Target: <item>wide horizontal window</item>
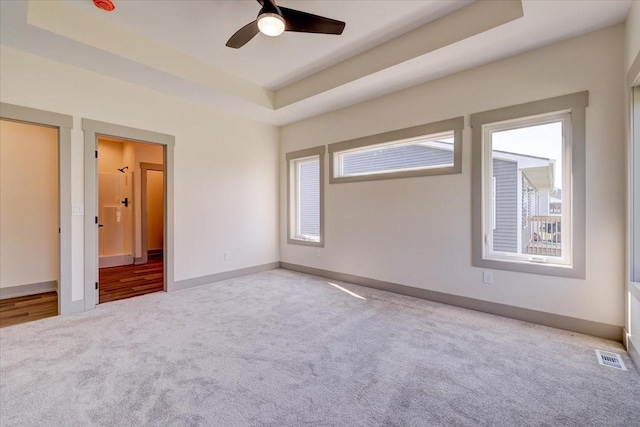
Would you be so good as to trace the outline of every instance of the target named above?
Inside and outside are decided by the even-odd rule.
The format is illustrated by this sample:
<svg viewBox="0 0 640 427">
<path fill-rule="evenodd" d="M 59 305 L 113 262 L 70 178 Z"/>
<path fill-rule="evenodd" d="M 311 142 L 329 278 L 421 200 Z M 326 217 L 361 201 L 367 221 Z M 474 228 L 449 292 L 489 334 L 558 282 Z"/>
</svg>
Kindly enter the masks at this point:
<svg viewBox="0 0 640 427">
<path fill-rule="evenodd" d="M 441 122 L 404 129 L 333 144 L 328 147 L 331 157 L 331 183 L 411 177 L 461 172 L 461 132 L 464 122 L 462 118 L 458 118 Z"/>
<path fill-rule="evenodd" d="M 334 153 L 334 160 L 336 167 L 334 171 L 336 177 L 358 176 L 382 173 L 392 173 L 404 171 L 454 166 L 454 142 L 453 132 L 440 135 L 425 136 L 402 141 L 379 144 L 371 147 L 360 148 Z"/>
</svg>

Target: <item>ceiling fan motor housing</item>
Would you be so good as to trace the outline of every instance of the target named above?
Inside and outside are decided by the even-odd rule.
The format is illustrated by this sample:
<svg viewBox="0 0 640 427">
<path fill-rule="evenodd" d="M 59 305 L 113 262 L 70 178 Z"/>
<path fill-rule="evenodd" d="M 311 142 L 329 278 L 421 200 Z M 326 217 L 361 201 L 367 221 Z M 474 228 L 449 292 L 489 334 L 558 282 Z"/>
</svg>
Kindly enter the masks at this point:
<svg viewBox="0 0 640 427">
<path fill-rule="evenodd" d="M 274 37 L 279 35 L 286 31 L 302 33 L 331 34 L 341 35 L 345 27 L 345 22 L 312 14 L 297 10 L 277 6 L 274 0 L 256 0 L 262 6 L 255 21 L 248 23 L 233 34 L 226 44 L 227 47 L 237 49 L 243 46 L 255 37 L 260 32 L 268 36 Z"/>
<path fill-rule="evenodd" d="M 101 9 L 109 12 L 114 10 L 115 6 L 111 0 L 93 0 L 95 6 Z"/>
</svg>

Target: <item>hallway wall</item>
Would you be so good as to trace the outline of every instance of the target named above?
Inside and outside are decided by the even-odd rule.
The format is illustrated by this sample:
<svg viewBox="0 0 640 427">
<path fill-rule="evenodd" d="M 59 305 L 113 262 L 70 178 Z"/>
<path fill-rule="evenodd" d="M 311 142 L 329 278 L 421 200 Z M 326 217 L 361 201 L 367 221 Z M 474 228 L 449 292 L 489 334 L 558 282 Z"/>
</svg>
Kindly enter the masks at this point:
<svg viewBox="0 0 640 427">
<path fill-rule="evenodd" d="M 164 195 L 164 175 L 162 171 L 147 170 L 147 249 L 152 250 L 163 249 L 163 229 L 164 223 L 163 219 Z"/>
<path fill-rule="evenodd" d="M 58 195 L 58 130 L 53 128 L 0 120 L 0 288 L 57 281 L 59 266 L 58 229 L 59 206 Z"/>
</svg>

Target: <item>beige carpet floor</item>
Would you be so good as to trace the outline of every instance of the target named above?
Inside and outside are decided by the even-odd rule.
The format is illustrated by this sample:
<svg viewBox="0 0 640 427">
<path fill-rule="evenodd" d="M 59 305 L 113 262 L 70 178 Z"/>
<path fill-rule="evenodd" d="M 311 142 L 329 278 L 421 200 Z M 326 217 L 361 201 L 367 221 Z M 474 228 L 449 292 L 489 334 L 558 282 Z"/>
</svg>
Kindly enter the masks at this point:
<svg viewBox="0 0 640 427">
<path fill-rule="evenodd" d="M 158 293 L 102 305 L 95 310 L 75 316 L 51 318 L 0 330 L 0 424 L 4 426 L 584 426 L 640 426 L 640 376 L 625 353 L 626 372 L 600 366 L 596 360 L 594 349 L 624 353 L 619 343 L 347 284 L 336 283 L 353 293 L 347 293 L 324 279 L 282 270 L 272 271 L 173 293 Z"/>
</svg>

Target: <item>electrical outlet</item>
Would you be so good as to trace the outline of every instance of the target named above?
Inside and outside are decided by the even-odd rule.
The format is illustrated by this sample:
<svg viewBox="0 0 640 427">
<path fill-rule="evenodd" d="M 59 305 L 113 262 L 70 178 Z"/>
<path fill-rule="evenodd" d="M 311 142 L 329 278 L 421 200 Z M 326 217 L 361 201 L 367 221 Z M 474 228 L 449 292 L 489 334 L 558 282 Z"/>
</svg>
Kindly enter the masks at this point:
<svg viewBox="0 0 640 427">
<path fill-rule="evenodd" d="M 485 271 L 484 273 L 483 271 L 483 282 L 486 284 L 492 284 L 493 282 L 493 276 L 492 272 Z"/>
<path fill-rule="evenodd" d="M 315 255 L 317 258 L 321 258 L 322 253 L 320 249 L 316 248 L 315 251 Z"/>
<path fill-rule="evenodd" d="M 230 251 L 226 250 L 228 251 L 224 251 L 224 258 L 225 260 L 229 260 L 231 259 L 231 255 Z"/>
</svg>

